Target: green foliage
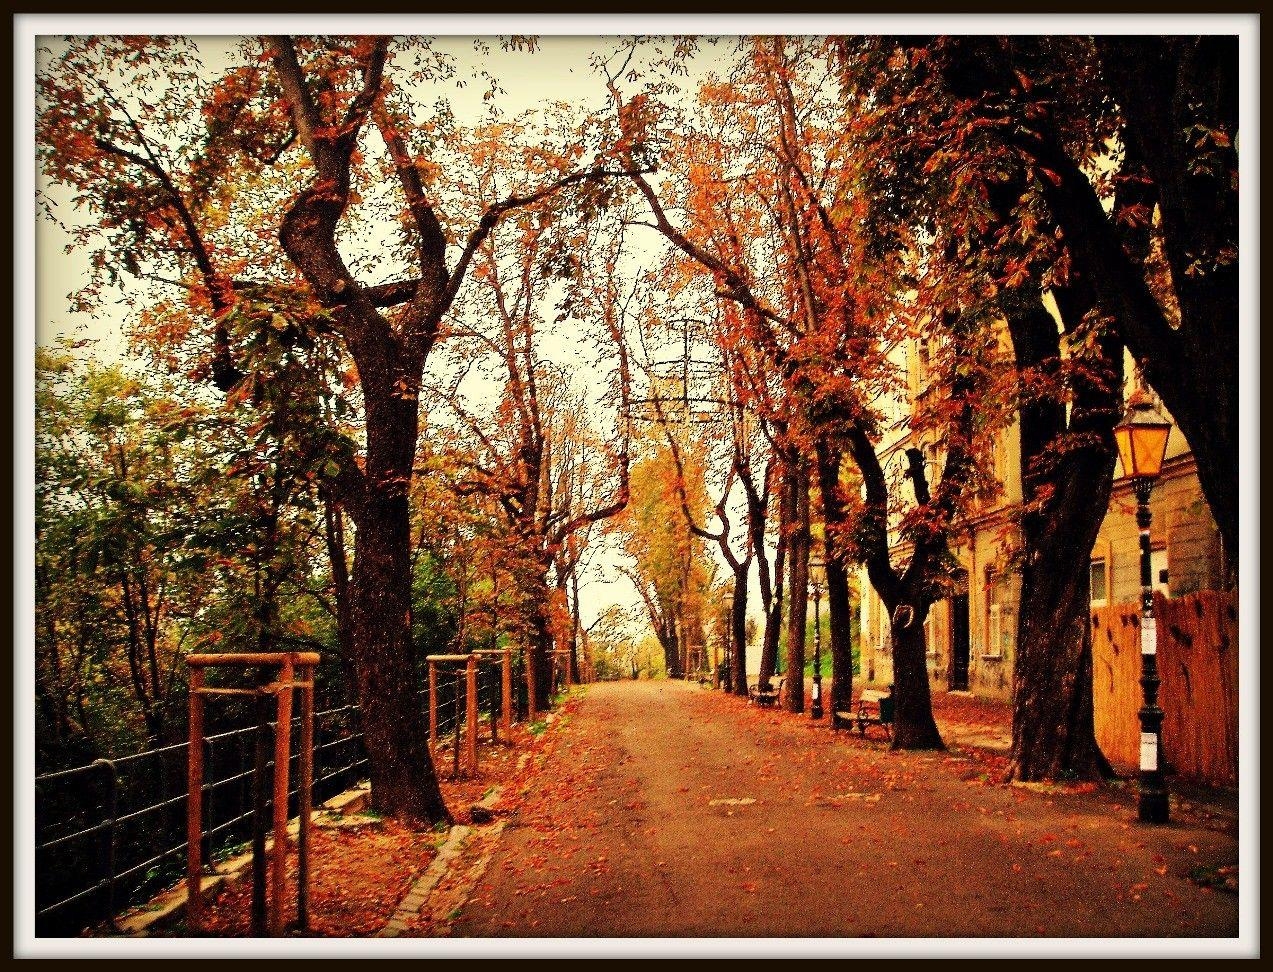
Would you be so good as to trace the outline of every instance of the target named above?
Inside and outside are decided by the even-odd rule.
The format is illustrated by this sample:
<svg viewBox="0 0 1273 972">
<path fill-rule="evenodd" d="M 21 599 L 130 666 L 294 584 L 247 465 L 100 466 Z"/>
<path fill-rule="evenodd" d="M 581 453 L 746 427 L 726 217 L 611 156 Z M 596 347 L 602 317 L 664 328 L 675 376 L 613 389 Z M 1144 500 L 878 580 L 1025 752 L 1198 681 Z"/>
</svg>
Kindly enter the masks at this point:
<svg viewBox="0 0 1273 972">
<path fill-rule="evenodd" d="M 184 732 L 185 653 L 200 650 L 258 650 L 263 644 L 320 650 L 335 642 L 334 623 L 316 598 L 302 596 L 327 582 L 314 567 L 314 501 L 304 479 L 293 476 L 285 446 L 270 447 L 247 434 L 233 404 L 217 409 L 184 383 L 132 376 L 120 366 L 105 366 L 65 345 L 36 352 L 36 631 L 37 760 L 42 769 L 135 751 L 152 742 L 171 742 Z"/>
<path fill-rule="evenodd" d="M 439 559 L 431 553 L 426 553 L 417 558 L 412 577 L 413 641 L 418 659 L 430 654 L 450 652 L 453 648 L 458 628 L 456 606 L 457 586 Z"/>
</svg>

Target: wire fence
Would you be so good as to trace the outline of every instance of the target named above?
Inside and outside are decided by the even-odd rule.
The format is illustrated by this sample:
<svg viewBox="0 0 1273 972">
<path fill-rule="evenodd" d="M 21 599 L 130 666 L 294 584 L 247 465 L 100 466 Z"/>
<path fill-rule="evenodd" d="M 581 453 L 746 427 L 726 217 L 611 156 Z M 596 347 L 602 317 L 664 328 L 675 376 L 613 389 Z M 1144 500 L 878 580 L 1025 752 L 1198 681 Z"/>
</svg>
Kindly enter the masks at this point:
<svg viewBox="0 0 1273 972">
<path fill-rule="evenodd" d="M 37 935 L 65 935 L 112 916 L 125 907 L 146 901 L 153 892 L 176 881 L 184 872 L 187 848 L 186 836 L 188 741 L 39 776 L 35 778 L 36 828 L 34 852 L 36 924 Z M 223 858 L 242 848 L 251 833 L 256 725 L 211 734 L 204 739 L 203 836 L 205 861 Z M 314 800 L 324 800 L 366 777 L 367 760 L 353 705 L 314 713 Z M 288 779 L 299 781 L 299 754 L 293 749 Z M 289 791 L 291 807 L 297 806 L 298 785 Z M 295 738 L 299 733 L 299 717 L 289 726 Z"/>
<path fill-rule="evenodd" d="M 439 760 L 438 771 L 458 772 L 459 750 L 467 718 L 467 691 L 465 669 L 461 666 L 447 668 L 439 666 L 436 689 L 437 697 L 437 738 L 432 741 Z M 498 727 L 503 705 L 502 671 L 499 665 L 479 664 L 477 671 L 477 705 L 479 721 L 484 714 L 489 718 L 486 727 L 479 725 L 479 739 L 485 731 L 492 742 L 498 740 Z M 514 681 L 513 713 L 510 718 L 517 718 L 518 698 L 525 695 L 524 688 Z"/>
<path fill-rule="evenodd" d="M 74 934 L 150 897 L 182 877 L 187 859 L 188 741 L 35 777 L 35 882 L 36 932 L 40 936 Z M 256 724 L 214 733 L 204 739 L 203 860 L 216 862 L 245 848 L 252 831 Z M 368 777 L 368 761 L 355 705 L 317 711 L 314 716 L 314 803 L 318 804 Z M 448 757 L 456 757 L 467 716 L 464 670 L 438 672 L 438 738 L 434 742 L 439 774 L 447 772 Z M 502 707 L 501 673 L 497 665 L 478 666 L 478 713 L 489 713 L 489 723 L 478 730 L 495 736 Z M 289 813 L 298 808 L 300 717 L 292 719 Z M 514 718 L 526 711 L 526 692 L 520 662 L 514 666 Z M 266 818 L 272 818 L 272 760 L 267 763 Z M 422 691 L 420 713 L 426 712 L 427 700 Z"/>
</svg>

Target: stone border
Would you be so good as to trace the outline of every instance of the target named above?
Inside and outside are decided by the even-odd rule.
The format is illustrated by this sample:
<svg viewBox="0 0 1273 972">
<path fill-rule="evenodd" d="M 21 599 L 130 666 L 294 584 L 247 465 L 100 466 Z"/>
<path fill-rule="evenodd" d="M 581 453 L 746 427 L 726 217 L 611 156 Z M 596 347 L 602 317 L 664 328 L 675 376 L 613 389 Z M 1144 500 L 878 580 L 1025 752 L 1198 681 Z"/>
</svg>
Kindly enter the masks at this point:
<svg viewBox="0 0 1273 972">
<path fill-rule="evenodd" d="M 439 847 L 438 852 L 423 876 L 413 885 L 385 926 L 376 933 L 376 937 L 396 937 L 406 930 L 410 922 L 419 914 L 429 895 L 446 874 L 451 864 L 460 854 L 472 829 L 465 825 L 456 825 L 451 827 L 447 840 Z"/>
<path fill-rule="evenodd" d="M 394 938 L 400 936 L 422 912 L 430 896 L 445 877 L 472 837 L 483 834 L 497 840 L 506 821 L 500 820 L 488 827 L 452 825 L 447 839 L 439 848 L 436 856 L 425 873 L 410 889 L 384 927 L 376 933 L 376 937 Z M 490 821 L 502 792 L 502 787 L 495 787 L 471 808 L 470 814 L 474 824 Z M 490 861 L 488 855 L 483 863 Z"/>
</svg>

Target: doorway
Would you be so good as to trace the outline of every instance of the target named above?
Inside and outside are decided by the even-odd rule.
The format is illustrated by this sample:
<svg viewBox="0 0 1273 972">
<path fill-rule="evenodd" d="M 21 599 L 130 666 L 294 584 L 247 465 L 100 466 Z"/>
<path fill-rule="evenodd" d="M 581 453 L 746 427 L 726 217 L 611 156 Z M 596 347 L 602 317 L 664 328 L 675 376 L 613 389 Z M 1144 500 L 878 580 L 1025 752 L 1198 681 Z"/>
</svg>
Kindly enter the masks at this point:
<svg viewBox="0 0 1273 972">
<path fill-rule="evenodd" d="M 967 591 L 953 596 L 950 601 L 951 609 L 951 636 L 952 642 L 950 687 L 951 691 L 967 691 L 969 686 L 970 646 L 969 613 L 969 597 Z"/>
</svg>

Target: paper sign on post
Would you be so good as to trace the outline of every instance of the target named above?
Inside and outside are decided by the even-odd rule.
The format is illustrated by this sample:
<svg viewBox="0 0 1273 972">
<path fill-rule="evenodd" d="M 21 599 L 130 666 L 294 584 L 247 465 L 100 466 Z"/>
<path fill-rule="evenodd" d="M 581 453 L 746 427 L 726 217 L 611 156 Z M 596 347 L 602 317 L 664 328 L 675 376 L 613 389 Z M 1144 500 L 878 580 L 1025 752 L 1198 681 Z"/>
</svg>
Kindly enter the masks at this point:
<svg viewBox="0 0 1273 972">
<path fill-rule="evenodd" d="M 1154 770 L 1158 769 L 1157 750 L 1157 734 L 1142 732 L 1140 747 L 1140 770 Z"/>
<path fill-rule="evenodd" d="M 1153 616 L 1142 617 L 1141 630 L 1141 650 L 1142 654 L 1152 655 L 1156 653 L 1156 620 Z"/>
</svg>

